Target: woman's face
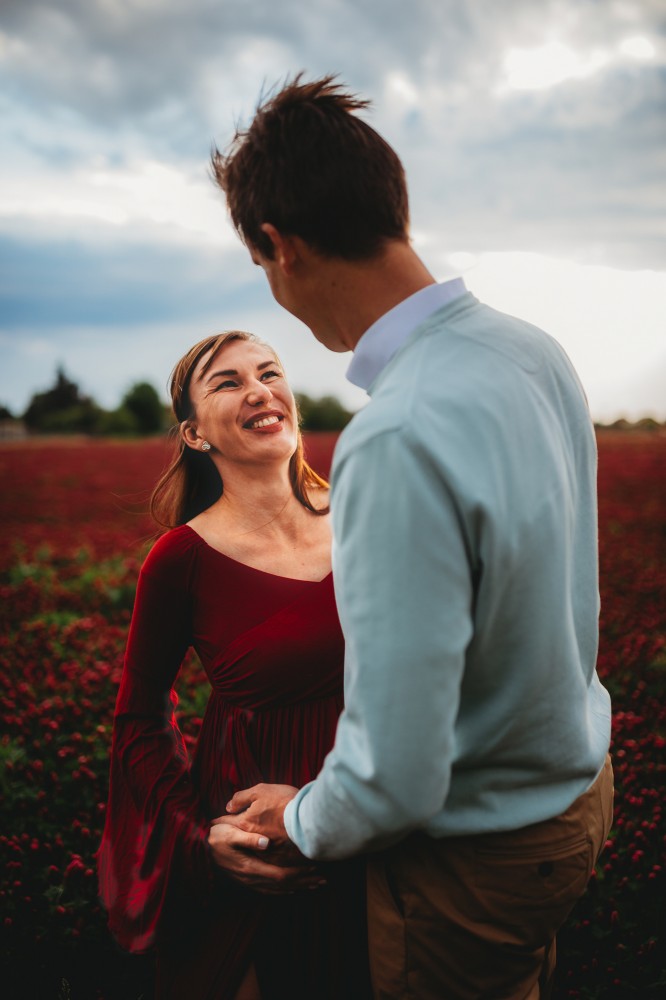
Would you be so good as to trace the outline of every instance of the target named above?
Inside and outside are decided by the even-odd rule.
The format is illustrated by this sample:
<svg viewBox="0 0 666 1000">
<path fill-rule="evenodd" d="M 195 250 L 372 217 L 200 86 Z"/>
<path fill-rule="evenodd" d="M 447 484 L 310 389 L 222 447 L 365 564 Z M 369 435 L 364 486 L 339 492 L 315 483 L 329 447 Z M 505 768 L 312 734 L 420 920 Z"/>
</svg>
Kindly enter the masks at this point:
<svg viewBox="0 0 666 1000">
<path fill-rule="evenodd" d="M 281 367 L 270 349 L 260 344 L 239 340 L 227 342 L 218 352 L 204 374 L 203 370 L 210 358 L 210 352 L 201 358 L 190 380 L 189 393 L 194 415 L 183 427 L 184 440 L 199 451 L 204 440 L 211 444 L 208 454 L 217 462 L 250 464 L 289 460 L 296 450 L 298 439 L 298 424 L 294 399 Z"/>
</svg>

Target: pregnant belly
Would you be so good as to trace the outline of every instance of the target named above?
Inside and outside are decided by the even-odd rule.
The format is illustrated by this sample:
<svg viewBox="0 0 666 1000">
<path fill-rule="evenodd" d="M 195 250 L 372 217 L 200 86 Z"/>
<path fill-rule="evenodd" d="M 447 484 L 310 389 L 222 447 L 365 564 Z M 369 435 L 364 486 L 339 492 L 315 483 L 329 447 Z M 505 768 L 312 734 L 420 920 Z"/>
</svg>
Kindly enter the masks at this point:
<svg viewBox="0 0 666 1000">
<path fill-rule="evenodd" d="M 193 776 L 210 817 L 223 814 L 227 803 L 235 791 L 263 782 L 286 784 L 300 787 L 316 777 L 334 741 L 338 718 L 342 708 L 342 694 L 316 700 L 299 702 L 263 710 L 253 710 L 229 705 L 218 694 L 213 694 L 205 716 L 196 750 Z"/>
</svg>

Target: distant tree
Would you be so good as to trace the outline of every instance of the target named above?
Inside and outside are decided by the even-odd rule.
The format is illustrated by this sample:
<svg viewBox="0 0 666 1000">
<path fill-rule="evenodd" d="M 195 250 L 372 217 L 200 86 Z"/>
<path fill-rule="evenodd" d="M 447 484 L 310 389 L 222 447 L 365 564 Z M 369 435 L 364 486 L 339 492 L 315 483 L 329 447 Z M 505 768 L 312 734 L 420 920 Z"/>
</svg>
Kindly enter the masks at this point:
<svg viewBox="0 0 666 1000">
<path fill-rule="evenodd" d="M 177 422 L 170 403 L 164 403 L 162 409 L 163 428 L 168 429 L 174 427 Z"/>
<path fill-rule="evenodd" d="M 620 418 L 610 424 L 609 427 L 615 430 L 626 431 L 631 429 L 631 423 L 624 418 Z"/>
<path fill-rule="evenodd" d="M 318 399 L 314 399 L 303 393 L 296 393 L 295 397 L 301 414 L 302 429 L 306 431 L 335 431 L 343 429 L 350 420 L 354 414 L 344 408 L 337 398 L 330 396 L 325 396 Z"/>
<path fill-rule="evenodd" d="M 100 411 L 95 427 L 95 433 L 104 436 L 125 436 L 137 435 L 139 431 L 137 420 L 133 413 L 129 411 L 126 407 L 122 406 L 112 411 Z"/>
<path fill-rule="evenodd" d="M 139 433 L 147 434 L 157 432 L 163 429 L 164 423 L 163 405 L 155 388 L 147 382 L 141 382 L 132 386 L 122 400 L 121 408 L 130 413 L 136 422 L 136 428 Z"/>
<path fill-rule="evenodd" d="M 635 427 L 637 430 L 654 432 L 661 429 L 660 423 L 655 419 L 651 417 L 646 417 L 636 421 Z"/>
<path fill-rule="evenodd" d="M 10 420 L 14 419 L 13 415 L 9 409 L 5 405 L 0 404 L 0 420 Z"/>
<path fill-rule="evenodd" d="M 62 367 L 58 367 L 56 374 L 56 382 L 51 389 L 33 396 L 23 416 L 24 421 L 30 429 L 48 432 L 87 432 L 93 429 L 99 413 L 99 409 L 92 399 L 80 393 L 78 385 L 67 377 Z"/>
</svg>

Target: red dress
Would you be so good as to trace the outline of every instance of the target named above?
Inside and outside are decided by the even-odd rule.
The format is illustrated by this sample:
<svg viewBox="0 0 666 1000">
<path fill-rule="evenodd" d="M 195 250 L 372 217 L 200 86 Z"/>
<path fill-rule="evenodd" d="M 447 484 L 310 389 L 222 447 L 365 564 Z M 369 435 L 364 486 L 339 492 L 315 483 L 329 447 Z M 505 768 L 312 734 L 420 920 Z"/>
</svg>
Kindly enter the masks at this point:
<svg viewBox="0 0 666 1000">
<path fill-rule="evenodd" d="M 296 580 L 256 570 L 221 554 L 185 524 L 159 538 L 141 570 L 116 709 L 107 820 L 99 855 L 100 893 L 112 932 L 123 947 L 137 953 L 157 948 L 157 996 L 162 1000 L 226 1000 L 233 997 L 251 961 L 255 964 L 263 998 L 369 998 L 362 862 L 352 861 L 328 866 L 328 887 L 275 897 L 242 888 L 212 863 L 206 839 L 211 819 L 222 814 L 234 791 L 265 781 L 301 786 L 316 776 L 332 743 L 343 702 L 343 640 L 336 612 L 331 575 L 320 582 Z M 175 718 L 173 685 L 189 645 L 197 650 L 212 689 L 191 768 Z"/>
</svg>

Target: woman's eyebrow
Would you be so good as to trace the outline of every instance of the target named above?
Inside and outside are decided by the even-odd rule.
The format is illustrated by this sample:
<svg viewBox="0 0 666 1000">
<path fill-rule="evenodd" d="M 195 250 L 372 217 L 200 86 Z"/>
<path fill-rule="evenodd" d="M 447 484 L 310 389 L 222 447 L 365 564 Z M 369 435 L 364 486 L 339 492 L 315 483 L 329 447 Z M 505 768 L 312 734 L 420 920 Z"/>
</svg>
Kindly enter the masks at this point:
<svg viewBox="0 0 666 1000">
<path fill-rule="evenodd" d="M 238 370 L 229 369 L 225 370 L 216 371 L 208 375 L 206 379 L 207 382 L 217 377 L 226 376 L 238 376 Z M 257 365 L 257 370 L 261 371 L 266 368 L 276 364 L 275 360 L 269 360 Z"/>
<path fill-rule="evenodd" d="M 208 382 L 215 378 L 222 376 L 235 376 L 239 373 L 236 370 L 230 369 L 228 370 L 223 370 L 214 372 L 209 374 L 206 380 Z"/>
</svg>

